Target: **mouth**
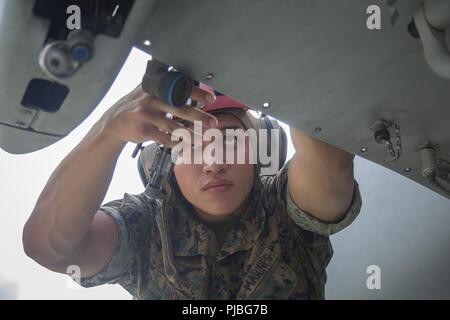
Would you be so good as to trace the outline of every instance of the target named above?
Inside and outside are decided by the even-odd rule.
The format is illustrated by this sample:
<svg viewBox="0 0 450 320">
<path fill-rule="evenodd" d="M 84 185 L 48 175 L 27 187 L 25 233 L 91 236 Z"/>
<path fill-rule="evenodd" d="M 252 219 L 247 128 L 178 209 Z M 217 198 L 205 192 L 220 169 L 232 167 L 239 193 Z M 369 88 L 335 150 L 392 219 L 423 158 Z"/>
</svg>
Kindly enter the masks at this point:
<svg viewBox="0 0 450 320">
<path fill-rule="evenodd" d="M 219 193 L 227 191 L 232 188 L 233 184 L 232 182 L 224 179 L 220 179 L 222 180 L 213 180 L 205 184 L 202 188 L 203 191 L 211 192 L 215 193 Z"/>
</svg>

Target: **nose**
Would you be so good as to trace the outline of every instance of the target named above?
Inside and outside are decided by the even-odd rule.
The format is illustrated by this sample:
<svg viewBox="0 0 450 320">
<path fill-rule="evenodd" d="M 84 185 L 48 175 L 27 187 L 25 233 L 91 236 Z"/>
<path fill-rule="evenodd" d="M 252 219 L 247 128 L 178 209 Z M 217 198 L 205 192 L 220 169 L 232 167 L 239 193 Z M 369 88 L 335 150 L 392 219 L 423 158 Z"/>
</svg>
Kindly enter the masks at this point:
<svg viewBox="0 0 450 320">
<path fill-rule="evenodd" d="M 203 166 L 203 172 L 206 174 L 216 174 L 225 173 L 227 169 L 227 164 L 223 163 L 224 164 L 220 164 L 218 163 L 214 162 L 210 164 L 206 164 L 206 162 Z"/>
<path fill-rule="evenodd" d="M 211 158 L 208 152 L 208 155 L 203 154 L 203 173 L 208 174 L 220 174 L 226 172 L 228 166 L 226 163 L 225 153 L 223 150 L 221 160 L 215 157 Z M 214 150 L 219 150 L 219 148 L 223 148 L 223 144 L 220 144 L 219 140 L 214 140 L 213 142 L 209 141 L 203 141 L 202 148 L 202 152 L 205 152 L 205 148 L 208 146 L 217 148 Z M 219 154 L 215 155 L 219 157 Z"/>
</svg>

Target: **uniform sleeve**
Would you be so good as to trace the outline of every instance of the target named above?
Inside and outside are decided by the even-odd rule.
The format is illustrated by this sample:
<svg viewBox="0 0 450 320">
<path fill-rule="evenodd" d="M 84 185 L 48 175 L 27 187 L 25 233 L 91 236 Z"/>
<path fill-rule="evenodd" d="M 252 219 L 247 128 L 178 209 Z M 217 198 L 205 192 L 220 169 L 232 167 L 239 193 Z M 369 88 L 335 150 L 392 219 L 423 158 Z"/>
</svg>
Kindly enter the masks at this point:
<svg viewBox="0 0 450 320">
<path fill-rule="evenodd" d="M 344 216 L 340 221 L 333 223 L 328 223 L 320 220 L 298 207 L 292 199 L 292 198 L 287 187 L 289 160 L 272 180 L 273 181 L 269 181 L 269 189 L 272 189 L 272 193 L 276 193 L 278 200 L 289 217 L 296 225 L 305 230 L 327 237 L 340 231 L 351 224 L 359 214 L 362 204 L 362 200 L 359 188 L 359 184 L 354 179 L 354 189 L 351 203 Z"/>
<path fill-rule="evenodd" d="M 80 279 L 80 284 L 84 287 L 91 287 L 106 284 L 113 284 L 117 283 L 123 286 L 129 285 L 135 279 L 136 265 L 136 257 L 140 252 L 145 244 L 143 240 L 144 232 L 149 229 L 145 228 L 148 224 L 148 207 L 139 195 L 133 195 L 125 193 L 123 199 L 115 200 L 103 205 L 98 209 L 111 217 L 117 225 L 118 233 L 118 240 L 115 252 L 109 262 L 100 272 L 93 276 Z"/>
<path fill-rule="evenodd" d="M 333 249 L 329 236 L 343 229 L 352 223 L 360 211 L 362 201 L 357 182 L 355 181 L 355 187 L 352 201 L 345 215 L 341 221 L 334 223 L 327 223 L 320 220 L 311 215 L 300 208 L 294 203 L 290 195 L 287 187 L 289 162 L 288 161 L 276 175 L 263 179 L 263 183 L 265 190 L 264 196 L 266 207 L 279 217 L 280 225 L 283 230 L 290 230 L 289 233 L 293 238 L 298 240 L 301 245 L 292 249 L 295 254 L 291 259 L 304 266 L 310 288 L 315 288 L 311 294 L 311 298 L 316 299 L 324 299 L 324 290 L 327 277 L 326 273 L 326 269 L 333 255 Z M 281 234 L 287 234 L 282 231 Z"/>
</svg>

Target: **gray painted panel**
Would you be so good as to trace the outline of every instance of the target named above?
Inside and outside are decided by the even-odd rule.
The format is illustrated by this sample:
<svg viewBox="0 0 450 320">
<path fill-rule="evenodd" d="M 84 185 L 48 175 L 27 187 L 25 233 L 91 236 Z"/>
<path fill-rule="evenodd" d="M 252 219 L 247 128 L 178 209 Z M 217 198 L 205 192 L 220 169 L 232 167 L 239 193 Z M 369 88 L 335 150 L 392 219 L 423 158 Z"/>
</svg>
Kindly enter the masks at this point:
<svg viewBox="0 0 450 320">
<path fill-rule="evenodd" d="M 20 114 L 21 100 L 29 81 L 33 78 L 49 79 L 38 66 L 38 56 L 48 30 L 48 21 L 37 17 L 32 14 L 34 1 L 0 1 L 0 89 L 0 123 L 23 128 L 30 128 L 35 131 L 45 134 L 65 136 L 83 121 L 94 109 L 106 93 L 125 61 L 143 22 L 147 19 L 148 13 L 152 7 L 152 1 L 137 0 L 128 18 L 128 22 L 125 26 L 119 38 L 115 39 L 100 35 L 95 38 L 95 57 L 85 65 L 72 77 L 58 82 L 69 87 L 70 91 L 66 99 L 58 112 L 51 113 L 40 110 L 30 118 Z M 8 152 L 21 153 L 32 152 L 38 146 L 43 147 L 42 140 L 34 141 L 34 135 L 30 134 L 28 142 L 9 141 L 9 136 L 2 137 L 0 147 Z M 17 121 L 23 122 L 24 126 L 17 126 Z"/>
<path fill-rule="evenodd" d="M 385 1 L 364 1 L 356 0 L 334 1 L 322 0 L 316 1 L 227 1 L 199 0 L 194 7 L 191 2 L 180 1 L 156 1 L 152 15 L 142 32 L 137 46 L 147 51 L 160 60 L 206 82 L 205 75 L 211 72 L 215 77 L 207 82 L 216 88 L 260 110 L 263 103 L 269 101 L 271 106 L 267 112 L 317 138 L 356 154 L 364 147 L 369 149 L 362 156 L 430 188 L 420 172 L 421 166 L 417 147 L 428 140 L 439 144 L 437 156 L 448 160 L 450 156 L 450 81 L 440 78 L 429 69 L 423 56 L 421 42 L 411 37 L 407 31 L 407 26 L 422 1 L 400 1 L 394 5 L 400 17 L 391 25 L 392 9 L 386 6 Z M 377 144 L 369 127 L 378 119 L 385 119 L 399 124 L 402 138 L 403 154 L 398 163 L 394 164 L 386 146 Z M 382 30 L 368 30 L 366 26 L 366 8 L 371 4 L 378 4 L 382 11 Z M 151 39 L 151 49 L 141 45 L 144 39 Z M 404 167 L 412 167 L 410 174 L 403 171 Z M 319 133 L 315 132 L 316 126 L 322 129 Z"/>
</svg>

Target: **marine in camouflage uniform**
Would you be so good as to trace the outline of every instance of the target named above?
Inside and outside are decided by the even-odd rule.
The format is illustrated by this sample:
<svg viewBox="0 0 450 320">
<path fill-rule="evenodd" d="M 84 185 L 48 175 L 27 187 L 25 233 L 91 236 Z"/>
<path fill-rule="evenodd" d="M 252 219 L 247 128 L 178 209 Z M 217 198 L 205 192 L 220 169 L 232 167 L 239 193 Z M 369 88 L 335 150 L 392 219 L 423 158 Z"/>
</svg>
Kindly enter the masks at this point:
<svg viewBox="0 0 450 320">
<path fill-rule="evenodd" d="M 247 211 L 226 228 L 218 231 L 215 227 L 201 220 L 184 197 L 178 194 L 171 203 L 164 203 L 152 196 L 149 190 L 137 195 L 125 194 L 123 199 L 109 202 L 99 209 L 112 217 L 118 226 L 118 242 L 116 250 L 109 263 L 95 276 L 81 279 L 81 284 L 86 287 L 109 283 L 118 283 L 136 299 L 323 299 L 326 280 L 326 268 L 333 254 L 329 236 L 348 226 L 360 212 L 362 201 L 358 184 L 355 179 L 352 202 L 343 219 L 337 223 L 324 223 L 301 209 L 292 200 L 287 188 L 288 161 L 276 175 L 263 177 L 256 175 Z M 169 272 L 164 259 L 164 236 L 171 238 L 175 273 Z M 172 207 L 166 228 L 159 228 L 164 204 Z"/>
</svg>

